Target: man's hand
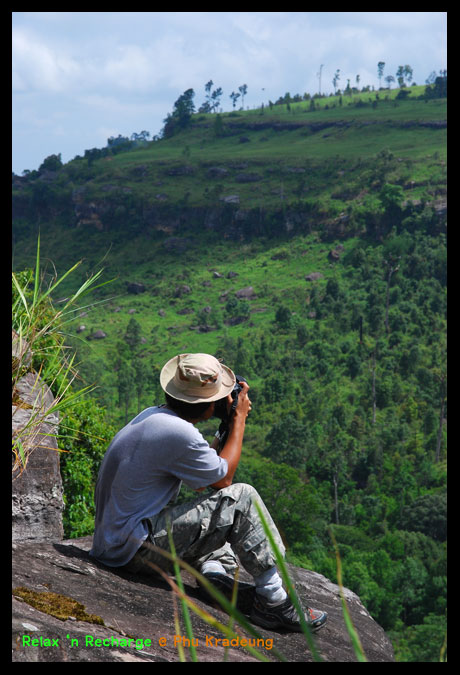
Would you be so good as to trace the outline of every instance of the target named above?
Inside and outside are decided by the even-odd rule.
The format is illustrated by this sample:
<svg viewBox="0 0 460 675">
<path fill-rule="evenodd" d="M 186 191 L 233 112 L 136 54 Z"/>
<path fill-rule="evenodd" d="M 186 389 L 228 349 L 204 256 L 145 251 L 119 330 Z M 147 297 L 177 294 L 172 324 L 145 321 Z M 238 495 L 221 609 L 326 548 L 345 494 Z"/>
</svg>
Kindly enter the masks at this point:
<svg viewBox="0 0 460 675">
<path fill-rule="evenodd" d="M 223 449 L 220 454 L 221 457 L 227 460 L 228 466 L 228 471 L 226 477 L 220 481 L 211 486 L 218 489 L 231 485 L 233 477 L 239 462 L 241 453 L 246 419 L 251 409 L 251 402 L 248 396 L 249 387 L 246 382 L 241 382 L 241 392 L 239 393 L 238 402 L 229 424 L 229 434 Z M 228 403 L 230 407 L 233 401 L 230 394 L 228 397 Z"/>
<path fill-rule="evenodd" d="M 241 390 L 239 394 L 238 399 L 237 405 L 232 416 L 230 420 L 230 428 L 232 427 L 235 420 L 235 417 L 239 417 L 245 420 L 249 414 L 252 408 L 252 404 L 249 398 L 248 393 L 249 387 L 247 383 L 242 381 L 240 382 Z M 233 400 L 231 394 L 229 394 L 227 398 L 228 400 L 228 409 L 229 413 Z"/>
</svg>

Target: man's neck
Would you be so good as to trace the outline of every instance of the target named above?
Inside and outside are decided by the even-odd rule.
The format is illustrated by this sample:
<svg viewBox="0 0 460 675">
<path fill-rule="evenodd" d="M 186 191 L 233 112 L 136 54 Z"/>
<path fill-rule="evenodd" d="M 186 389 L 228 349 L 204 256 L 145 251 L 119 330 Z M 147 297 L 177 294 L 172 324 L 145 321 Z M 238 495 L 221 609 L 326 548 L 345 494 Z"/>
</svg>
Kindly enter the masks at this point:
<svg viewBox="0 0 460 675">
<path fill-rule="evenodd" d="M 178 412 L 168 405 L 167 404 L 163 407 L 177 415 L 180 418 L 192 424 L 194 424 L 200 421 L 200 418 L 195 419 L 191 419 L 186 417 L 182 415 Z"/>
</svg>

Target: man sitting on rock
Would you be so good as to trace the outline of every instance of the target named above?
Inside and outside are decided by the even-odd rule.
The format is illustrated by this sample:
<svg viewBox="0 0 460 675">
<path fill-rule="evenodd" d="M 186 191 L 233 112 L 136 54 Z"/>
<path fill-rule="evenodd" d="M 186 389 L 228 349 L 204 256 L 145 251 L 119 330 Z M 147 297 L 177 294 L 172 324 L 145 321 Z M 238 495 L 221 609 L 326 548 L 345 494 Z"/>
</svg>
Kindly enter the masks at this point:
<svg viewBox="0 0 460 675">
<path fill-rule="evenodd" d="M 275 564 L 275 559 L 253 502 L 259 503 L 279 548 L 284 555 L 285 550 L 278 531 L 256 490 L 248 484 L 232 482 L 241 454 L 246 419 L 251 409 L 247 383 L 241 382 L 237 404 L 229 422 L 228 437 L 219 455 L 216 451 L 219 445 L 218 437 L 209 445 L 194 425 L 213 416 L 216 403 L 224 398 L 230 412 L 236 379 L 233 371 L 209 354 L 181 354 L 168 361 L 161 371 L 160 382 L 166 396 L 166 405 L 147 408 L 116 434 L 107 451 L 100 469 L 95 492 L 96 512 L 92 556 L 107 566 L 122 567 L 133 572 L 152 573 L 155 565 L 171 573 L 171 563 L 150 545 L 169 551 L 168 528 L 169 522 L 177 555 L 197 569 L 229 597 L 233 587 L 232 573 L 240 563 L 254 579 L 253 595 L 247 612 L 254 623 L 269 629 L 301 630 L 299 617 L 283 586 Z M 174 506 L 182 481 L 199 493 L 208 487 L 214 489 L 189 502 Z M 325 612 L 307 609 L 304 617 L 314 631 L 320 629 L 328 618 Z"/>
</svg>

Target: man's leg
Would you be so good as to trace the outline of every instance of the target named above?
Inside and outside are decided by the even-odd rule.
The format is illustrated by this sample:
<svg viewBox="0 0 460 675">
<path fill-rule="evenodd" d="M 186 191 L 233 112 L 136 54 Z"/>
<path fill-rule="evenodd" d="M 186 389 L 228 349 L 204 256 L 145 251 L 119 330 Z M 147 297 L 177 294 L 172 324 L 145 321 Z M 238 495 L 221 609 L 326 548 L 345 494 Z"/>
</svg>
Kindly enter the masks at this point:
<svg viewBox="0 0 460 675">
<path fill-rule="evenodd" d="M 253 501 L 258 501 L 279 548 L 284 556 L 285 549 L 275 524 L 257 492 L 252 486 L 242 483 L 237 483 L 213 493 L 180 518 L 173 521 L 173 536 L 176 543 L 176 535 L 179 542 L 184 539 L 185 546 L 178 545 L 178 555 L 192 564 L 199 565 L 206 558 L 214 559 L 214 555 L 219 552 L 228 553 L 229 549 L 224 547 L 227 542 L 237 555 L 243 567 L 254 577 L 259 575 L 275 565 L 275 559 Z M 193 528 L 197 518 L 199 523 L 198 538 L 192 543 L 187 542 L 189 528 Z"/>
<path fill-rule="evenodd" d="M 153 562 L 164 569 L 172 570 L 165 558 L 149 549 L 149 542 L 163 549 L 169 550 L 167 526 L 169 522 L 177 556 L 195 566 L 199 566 L 204 557 L 212 556 L 228 542 L 239 558 L 244 568 L 254 577 L 255 588 L 254 604 L 251 611 L 251 621 L 269 629 L 283 628 L 293 631 L 301 631 L 300 620 L 292 603 L 282 586 L 281 579 L 275 566 L 275 559 L 253 502 L 258 501 L 279 549 L 284 557 L 285 549 L 280 536 L 267 510 L 255 489 L 248 484 L 238 483 L 201 497 L 190 503 L 167 508 L 151 521 L 151 534 L 132 562 L 136 564 Z M 305 618 L 316 632 L 326 623 L 327 613 L 308 609 Z"/>
<path fill-rule="evenodd" d="M 223 553 L 223 564 L 227 563 L 232 566 L 231 548 L 237 554 L 242 565 L 253 577 L 257 577 L 275 566 L 275 559 L 256 510 L 253 501 L 257 500 L 260 505 L 278 546 L 284 556 L 285 549 L 277 529 L 271 517 L 257 492 L 252 486 L 242 483 L 237 483 L 230 486 L 199 497 L 191 502 L 168 507 L 151 519 L 151 530 L 150 535 L 128 567 L 139 571 L 150 562 L 170 572 L 173 568 L 165 557 L 149 548 L 149 543 L 157 547 L 169 551 L 167 524 L 169 520 L 177 556 L 192 565 L 199 567 L 207 559 L 215 559 L 215 554 Z"/>
</svg>

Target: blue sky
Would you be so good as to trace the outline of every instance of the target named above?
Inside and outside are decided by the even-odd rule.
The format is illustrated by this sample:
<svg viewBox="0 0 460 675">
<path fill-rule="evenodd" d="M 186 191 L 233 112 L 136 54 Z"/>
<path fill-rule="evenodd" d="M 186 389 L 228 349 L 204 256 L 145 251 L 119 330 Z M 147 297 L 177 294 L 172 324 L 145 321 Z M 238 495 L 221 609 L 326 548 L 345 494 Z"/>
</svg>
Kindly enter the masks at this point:
<svg viewBox="0 0 460 675">
<path fill-rule="evenodd" d="M 332 78 L 340 68 L 340 87 L 356 83 L 356 75 L 360 75 L 360 86 L 378 86 L 377 62 L 385 61 L 384 75 L 395 74 L 399 65 L 411 65 L 416 84 L 423 84 L 431 72 L 447 68 L 447 12 L 12 12 L 13 118 L 13 171 L 20 176 L 24 170 L 36 170 L 46 156 L 61 153 L 64 163 L 88 149 L 105 146 L 109 137 L 147 130 L 152 136 L 160 133 L 164 119 L 181 93 L 190 88 L 195 89 L 195 104 L 197 108 L 205 101 L 205 84 L 210 80 L 223 89 L 221 105 L 224 112 L 232 109 L 230 94 L 246 83 L 245 107 L 257 107 L 286 93 L 318 92 L 318 73 L 322 64 L 322 92 L 333 92 Z"/>
</svg>

